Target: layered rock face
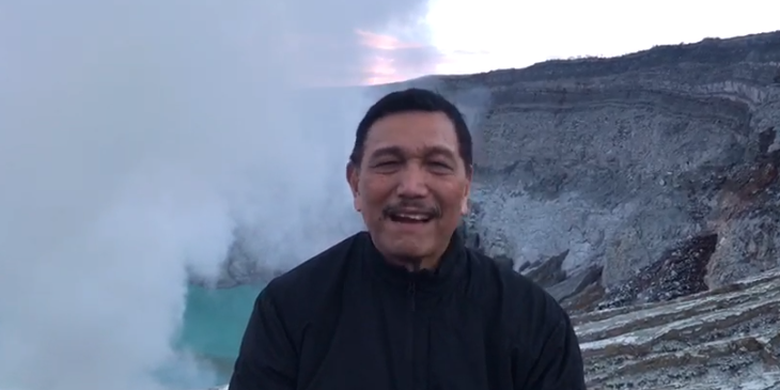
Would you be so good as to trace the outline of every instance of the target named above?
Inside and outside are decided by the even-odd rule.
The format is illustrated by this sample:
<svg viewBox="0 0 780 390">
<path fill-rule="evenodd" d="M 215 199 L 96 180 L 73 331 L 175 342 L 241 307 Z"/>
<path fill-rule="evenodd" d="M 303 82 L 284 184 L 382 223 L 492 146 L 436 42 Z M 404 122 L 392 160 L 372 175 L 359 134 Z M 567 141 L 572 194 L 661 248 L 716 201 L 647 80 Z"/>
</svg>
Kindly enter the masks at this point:
<svg viewBox="0 0 780 390">
<path fill-rule="evenodd" d="M 511 259 L 525 273 L 542 266 L 557 275 L 547 275 L 542 283 L 564 301 L 590 287 L 593 305 L 578 304 L 584 309 L 665 300 L 718 287 L 780 265 L 778 174 L 780 151 L 780 38 L 780 32 L 724 40 L 710 39 L 691 45 L 665 46 L 616 58 L 551 61 L 518 70 L 502 70 L 478 75 L 424 78 L 408 84 L 434 88 L 454 99 L 471 117 L 475 139 L 476 169 L 473 210 L 466 224 L 471 243 L 492 256 Z"/>
<path fill-rule="evenodd" d="M 545 62 L 525 69 L 418 80 L 416 85 L 435 88 L 456 100 L 471 116 L 476 152 L 476 172 L 472 211 L 464 228 L 470 244 L 502 261 L 514 261 L 515 268 L 546 288 L 573 315 L 586 363 L 589 389 L 780 389 L 780 183 L 777 179 L 780 156 L 780 32 L 723 40 L 710 39 L 692 45 L 666 46 L 616 58 Z"/>
<path fill-rule="evenodd" d="M 691 45 L 663 46 L 617 58 L 550 61 L 525 68 L 462 76 L 428 77 L 407 83 L 372 88 L 375 95 L 410 86 L 432 87 L 456 101 L 471 119 L 475 143 L 475 178 L 472 213 L 466 220 L 470 244 L 492 256 L 513 261 L 518 269 L 532 270 L 554 256 L 560 264 L 557 282 L 561 300 L 595 279 L 616 304 L 666 299 L 715 287 L 778 265 L 780 238 L 775 222 L 780 216 L 777 175 L 780 158 L 780 50 L 780 32 L 723 40 L 711 39 Z M 239 244 L 232 250 L 220 288 L 269 277 L 285 270 L 259 269 Z M 644 286 L 665 286 L 643 294 Z M 552 287 L 552 277 L 543 283 Z"/>
<path fill-rule="evenodd" d="M 780 388 L 780 285 L 780 268 L 744 280 L 668 302 L 659 302 L 591 312 L 572 316 L 586 365 L 586 373 L 589 390 L 624 389 L 660 390 L 673 389 L 708 390 L 745 389 L 767 390 Z"/>
</svg>

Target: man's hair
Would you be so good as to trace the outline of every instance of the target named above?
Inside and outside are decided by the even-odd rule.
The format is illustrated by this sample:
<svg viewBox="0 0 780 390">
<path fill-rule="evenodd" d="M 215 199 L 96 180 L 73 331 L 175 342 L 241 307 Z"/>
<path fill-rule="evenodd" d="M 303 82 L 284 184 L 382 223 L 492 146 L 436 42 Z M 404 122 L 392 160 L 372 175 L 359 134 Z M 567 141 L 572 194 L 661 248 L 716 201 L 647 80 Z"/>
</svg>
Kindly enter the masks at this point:
<svg viewBox="0 0 780 390">
<path fill-rule="evenodd" d="M 473 157 L 472 152 L 472 137 L 462 114 L 455 105 L 438 93 L 429 90 L 417 88 L 410 88 L 405 90 L 393 92 L 386 95 L 371 106 L 357 127 L 354 146 L 350 156 L 350 161 L 354 166 L 359 166 L 363 157 L 365 140 L 372 125 L 379 120 L 389 115 L 407 112 L 421 111 L 433 113 L 438 112 L 444 113 L 453 123 L 459 146 L 459 153 L 464 162 L 467 170 L 471 169 Z"/>
</svg>

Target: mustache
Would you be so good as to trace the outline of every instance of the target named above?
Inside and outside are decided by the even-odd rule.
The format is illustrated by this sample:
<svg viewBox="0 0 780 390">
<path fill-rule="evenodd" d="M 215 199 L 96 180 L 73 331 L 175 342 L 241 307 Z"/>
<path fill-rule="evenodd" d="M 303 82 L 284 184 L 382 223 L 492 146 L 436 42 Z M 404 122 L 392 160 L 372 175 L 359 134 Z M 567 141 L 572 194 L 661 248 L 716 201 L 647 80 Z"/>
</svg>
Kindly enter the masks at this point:
<svg viewBox="0 0 780 390">
<path fill-rule="evenodd" d="M 382 211 L 384 218 L 394 214 L 398 214 L 412 210 L 418 212 L 426 214 L 433 218 L 438 218 L 442 215 L 441 208 L 437 205 L 429 205 L 422 201 L 416 200 L 403 200 L 397 203 L 385 206 Z"/>
</svg>

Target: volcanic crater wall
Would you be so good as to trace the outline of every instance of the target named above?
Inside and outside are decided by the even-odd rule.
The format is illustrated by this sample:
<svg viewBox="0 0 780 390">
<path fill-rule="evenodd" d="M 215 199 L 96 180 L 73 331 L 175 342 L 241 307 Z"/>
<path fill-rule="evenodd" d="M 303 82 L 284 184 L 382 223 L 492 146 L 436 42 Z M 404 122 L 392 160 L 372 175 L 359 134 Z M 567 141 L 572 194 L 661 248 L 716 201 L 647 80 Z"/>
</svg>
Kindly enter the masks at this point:
<svg viewBox="0 0 780 390">
<path fill-rule="evenodd" d="M 469 117 L 474 137 L 476 173 L 471 214 L 467 217 L 465 227 L 469 244 L 503 261 L 513 261 L 517 269 L 532 276 L 574 311 L 664 299 L 718 287 L 778 265 L 780 200 L 777 176 L 780 163 L 780 54 L 780 32 L 724 40 L 712 39 L 689 45 L 662 46 L 621 57 L 550 61 L 528 67 L 461 76 L 431 76 L 409 82 L 369 88 L 368 93 L 378 96 L 389 91 L 413 86 L 433 88 L 454 100 Z M 270 278 L 285 270 L 269 269 L 247 252 L 237 240 L 218 288 Z M 670 291 L 644 291 L 659 282 Z"/>
<path fill-rule="evenodd" d="M 780 220 L 777 173 L 780 162 L 780 83 L 774 79 L 780 72 L 780 32 L 724 40 L 710 39 L 691 45 L 663 46 L 617 58 L 545 62 L 527 68 L 464 76 L 429 77 L 403 84 L 434 88 L 455 100 L 471 117 L 475 141 L 476 180 L 473 197 L 474 207 L 466 223 L 471 242 L 490 255 L 513 260 L 525 273 L 564 253 L 560 268 L 566 276 L 557 283 L 576 277 L 592 280 L 594 274 L 600 275 L 599 286 L 613 297 L 621 287 L 653 284 L 637 281 L 641 274 L 661 264 L 676 264 L 658 271 L 672 273 L 687 285 L 687 294 L 719 286 L 779 265 L 780 233 L 776 227 Z M 695 260 L 691 254 L 670 262 L 672 251 L 709 244 Z"/>
</svg>

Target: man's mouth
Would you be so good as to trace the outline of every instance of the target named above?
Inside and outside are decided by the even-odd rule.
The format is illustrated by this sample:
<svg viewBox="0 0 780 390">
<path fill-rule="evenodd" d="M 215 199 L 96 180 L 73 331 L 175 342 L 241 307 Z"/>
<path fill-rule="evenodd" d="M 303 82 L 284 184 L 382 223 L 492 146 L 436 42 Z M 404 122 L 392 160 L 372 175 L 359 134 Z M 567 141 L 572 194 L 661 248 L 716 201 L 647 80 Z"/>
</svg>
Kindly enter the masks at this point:
<svg viewBox="0 0 780 390">
<path fill-rule="evenodd" d="M 433 218 L 433 216 L 427 213 L 389 213 L 388 216 L 391 221 L 399 223 L 425 223 L 430 222 Z"/>
</svg>

